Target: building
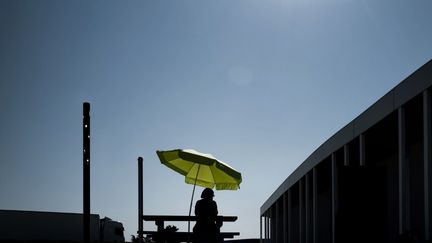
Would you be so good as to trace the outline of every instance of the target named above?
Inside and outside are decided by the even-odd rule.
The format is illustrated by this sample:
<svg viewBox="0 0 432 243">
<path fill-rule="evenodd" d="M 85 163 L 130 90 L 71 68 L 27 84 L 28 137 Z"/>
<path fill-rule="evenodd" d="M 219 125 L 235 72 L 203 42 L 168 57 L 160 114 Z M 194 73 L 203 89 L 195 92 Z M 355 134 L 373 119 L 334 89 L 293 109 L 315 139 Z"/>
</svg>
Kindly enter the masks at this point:
<svg viewBox="0 0 432 243">
<path fill-rule="evenodd" d="M 261 238 L 262 242 L 329 243 L 362 242 L 397 242 L 402 235 L 416 235 L 420 241 L 432 239 L 432 172 L 432 63 L 432 59 L 408 77 L 360 115 L 332 136 L 308 157 L 274 192 L 260 208 Z"/>
</svg>

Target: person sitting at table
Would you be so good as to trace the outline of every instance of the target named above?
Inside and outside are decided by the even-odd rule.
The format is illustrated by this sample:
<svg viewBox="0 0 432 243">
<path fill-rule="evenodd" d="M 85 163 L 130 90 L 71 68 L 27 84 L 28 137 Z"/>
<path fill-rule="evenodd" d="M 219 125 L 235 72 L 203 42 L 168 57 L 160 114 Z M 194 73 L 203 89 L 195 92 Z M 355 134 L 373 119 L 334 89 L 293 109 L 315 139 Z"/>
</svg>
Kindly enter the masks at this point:
<svg viewBox="0 0 432 243">
<path fill-rule="evenodd" d="M 219 238 L 220 228 L 222 225 L 222 221 L 217 218 L 218 213 L 217 206 L 216 202 L 213 200 L 214 194 L 213 190 L 209 188 L 205 188 L 202 193 L 201 196 L 202 199 L 198 200 L 195 205 L 195 214 L 197 217 L 196 223 L 193 229 L 193 238 L 195 243 L 213 243 L 220 242 L 220 236 Z"/>
</svg>

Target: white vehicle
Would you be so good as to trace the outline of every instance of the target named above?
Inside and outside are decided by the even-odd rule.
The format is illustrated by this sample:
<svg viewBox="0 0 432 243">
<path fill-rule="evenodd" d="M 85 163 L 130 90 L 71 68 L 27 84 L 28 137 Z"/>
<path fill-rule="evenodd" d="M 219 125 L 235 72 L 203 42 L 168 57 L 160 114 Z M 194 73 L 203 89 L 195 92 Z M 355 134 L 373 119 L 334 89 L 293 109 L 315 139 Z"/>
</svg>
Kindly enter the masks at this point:
<svg viewBox="0 0 432 243">
<path fill-rule="evenodd" d="M 29 241 L 79 241 L 83 241 L 83 233 L 82 214 L 77 213 L 44 212 L 34 211 L 0 210 L 0 240 Z M 90 214 L 90 241 L 113 242 L 124 242 L 125 240 L 123 233 L 124 229 L 121 222 L 114 221 L 106 217 L 102 219 L 96 214 Z"/>
</svg>

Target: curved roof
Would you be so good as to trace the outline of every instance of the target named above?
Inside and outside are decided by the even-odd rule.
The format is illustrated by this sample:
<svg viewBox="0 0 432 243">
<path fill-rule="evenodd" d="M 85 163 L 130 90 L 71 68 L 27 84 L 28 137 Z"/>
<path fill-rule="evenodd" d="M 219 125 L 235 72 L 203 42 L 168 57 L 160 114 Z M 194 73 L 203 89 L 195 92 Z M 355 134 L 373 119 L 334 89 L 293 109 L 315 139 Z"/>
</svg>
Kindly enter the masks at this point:
<svg viewBox="0 0 432 243">
<path fill-rule="evenodd" d="M 318 164 L 329 156 L 334 152 L 364 132 L 378 122 L 397 109 L 402 105 L 431 86 L 432 86 L 432 60 L 430 60 L 386 94 L 352 121 L 337 132 L 321 145 L 286 179 L 266 201 L 261 207 L 260 211 L 261 215 L 269 209 L 278 198 L 308 172 Z"/>
</svg>

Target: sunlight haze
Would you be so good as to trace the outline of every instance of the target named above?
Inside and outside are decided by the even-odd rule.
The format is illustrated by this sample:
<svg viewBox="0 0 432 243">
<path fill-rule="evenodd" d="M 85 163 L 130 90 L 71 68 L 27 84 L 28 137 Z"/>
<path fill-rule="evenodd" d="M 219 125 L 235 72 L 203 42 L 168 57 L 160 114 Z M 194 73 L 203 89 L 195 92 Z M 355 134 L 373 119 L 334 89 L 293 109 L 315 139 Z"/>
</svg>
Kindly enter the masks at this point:
<svg viewBox="0 0 432 243">
<path fill-rule="evenodd" d="M 242 173 L 243 181 L 238 191 L 214 191 L 220 214 L 238 216 L 238 221 L 224 224 L 223 231 L 240 231 L 240 238 L 259 238 L 259 208 L 277 188 L 316 148 L 432 57 L 432 14 L 432 1 L 422 0 L 406 1 L 396 0 L 266 1 L 250 0 L 192 1 L 18 1 L 2 0 L 0 6 L 0 209 L 82 212 L 82 102 L 91 102 L 91 211 L 124 223 L 126 241 L 137 232 L 137 157 L 144 157 L 144 214 L 167 214 L 184 215 L 188 213 L 192 186 L 185 183 L 183 177 L 161 164 L 156 154 L 156 150 L 191 149 L 210 154 L 232 166 Z M 145 230 L 155 229 L 154 223 L 145 223 Z M 195 202 L 203 189 L 197 187 Z M 172 222 L 184 232 L 186 226 Z"/>
</svg>

